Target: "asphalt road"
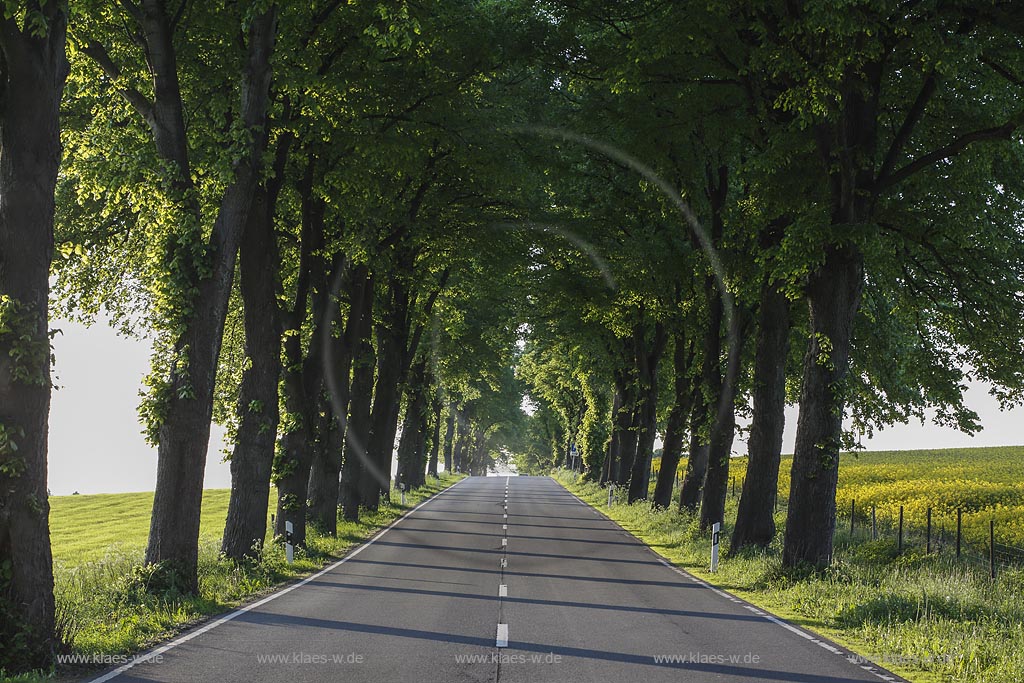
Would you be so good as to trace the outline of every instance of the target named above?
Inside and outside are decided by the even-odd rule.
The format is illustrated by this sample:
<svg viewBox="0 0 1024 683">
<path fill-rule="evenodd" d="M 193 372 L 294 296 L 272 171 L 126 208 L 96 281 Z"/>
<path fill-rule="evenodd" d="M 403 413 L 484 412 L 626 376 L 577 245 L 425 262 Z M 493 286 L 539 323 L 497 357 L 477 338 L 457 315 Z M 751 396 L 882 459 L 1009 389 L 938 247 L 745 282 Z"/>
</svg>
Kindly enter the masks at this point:
<svg viewBox="0 0 1024 683">
<path fill-rule="evenodd" d="M 904 680 L 869 664 L 851 661 L 849 652 L 778 620 L 668 565 L 629 534 L 546 477 L 469 478 L 428 501 L 341 562 L 310 579 L 206 625 L 156 650 L 152 661 L 116 669 L 94 680 L 228 683 L 236 681 L 335 682 L 573 681 L 714 682 L 777 681 L 803 683 L 850 683 Z"/>
</svg>

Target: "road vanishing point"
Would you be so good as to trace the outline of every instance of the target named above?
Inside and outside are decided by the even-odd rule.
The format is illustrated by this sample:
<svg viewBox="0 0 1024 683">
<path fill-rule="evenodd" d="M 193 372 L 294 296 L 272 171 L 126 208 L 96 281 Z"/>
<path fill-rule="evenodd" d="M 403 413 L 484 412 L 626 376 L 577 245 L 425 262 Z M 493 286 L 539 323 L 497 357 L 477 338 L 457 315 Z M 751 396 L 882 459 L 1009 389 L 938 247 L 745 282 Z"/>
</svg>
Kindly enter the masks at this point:
<svg viewBox="0 0 1024 683">
<path fill-rule="evenodd" d="M 473 682 L 728 682 L 856 683 L 904 680 L 842 648 L 712 587 L 668 563 L 627 532 L 547 477 L 468 477 L 429 500 L 327 569 L 227 615 L 221 616 L 97 678 L 94 683 L 282 681 L 290 683 Z"/>
</svg>

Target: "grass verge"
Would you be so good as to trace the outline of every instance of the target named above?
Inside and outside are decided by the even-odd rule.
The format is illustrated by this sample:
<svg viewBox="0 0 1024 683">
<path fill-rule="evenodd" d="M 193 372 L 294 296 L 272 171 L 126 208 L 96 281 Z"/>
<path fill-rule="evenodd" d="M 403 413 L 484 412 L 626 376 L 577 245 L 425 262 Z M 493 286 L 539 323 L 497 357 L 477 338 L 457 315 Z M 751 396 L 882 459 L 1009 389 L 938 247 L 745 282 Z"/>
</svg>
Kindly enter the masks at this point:
<svg viewBox="0 0 1024 683">
<path fill-rule="evenodd" d="M 465 476 L 442 473 L 440 480 L 429 479 L 425 487 L 406 495 L 406 504 L 383 504 L 377 512 L 364 511 L 358 523 L 339 521 L 337 537 L 324 536 L 311 529 L 304 549 L 296 549 L 295 562 L 289 566 L 285 559 L 283 546 L 268 542 L 260 561 L 237 564 L 220 556 L 220 535 L 227 498 L 227 491 L 206 491 L 199 555 L 199 596 L 184 596 L 172 590 L 156 594 L 146 589 L 150 571 L 142 564 L 149 517 L 146 503 L 152 501 L 152 493 L 85 497 L 54 507 L 55 595 L 59 620 L 72 654 L 105 657 L 139 652 L 213 615 L 220 614 L 314 572 L 336 560 L 417 505 Z M 0 670 L 0 681 L 31 683 L 81 675 L 95 669 L 65 666 L 45 675 L 25 675 L 10 680 Z M 89 544 L 78 541 L 74 530 L 91 529 Z M 121 539 L 117 544 L 103 543 L 113 538 Z"/>
<path fill-rule="evenodd" d="M 913 550 L 898 556 L 891 541 L 855 542 L 837 535 L 835 562 L 827 571 L 813 574 L 786 572 L 781 566 L 779 540 L 766 551 L 726 555 L 715 575 L 709 573 L 710 539 L 700 532 L 696 517 L 673 510 L 654 510 L 645 502 L 607 506 L 607 490 L 563 470 L 553 476 L 567 489 L 607 515 L 671 563 L 755 605 L 835 641 L 916 683 L 1024 683 L 1024 570 L 1006 570 L 994 581 L 984 572 L 950 559 Z M 723 538 L 727 538 L 736 514 L 736 500 L 729 499 Z M 779 517 L 780 534 L 785 521 Z"/>
</svg>

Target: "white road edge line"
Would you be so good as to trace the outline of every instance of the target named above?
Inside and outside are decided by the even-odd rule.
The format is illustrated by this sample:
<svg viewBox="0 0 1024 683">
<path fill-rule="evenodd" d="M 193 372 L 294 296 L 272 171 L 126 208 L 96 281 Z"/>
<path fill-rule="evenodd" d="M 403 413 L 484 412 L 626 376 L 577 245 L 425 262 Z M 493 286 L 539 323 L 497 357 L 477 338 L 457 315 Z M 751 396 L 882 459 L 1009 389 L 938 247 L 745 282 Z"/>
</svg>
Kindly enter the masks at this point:
<svg viewBox="0 0 1024 683">
<path fill-rule="evenodd" d="M 508 647 L 508 624 L 497 623 L 496 643 L 496 647 L 500 648 L 504 648 Z"/>
<path fill-rule="evenodd" d="M 499 585 L 499 597 L 506 597 L 508 596 L 508 592 L 507 585 L 503 584 Z"/>
<path fill-rule="evenodd" d="M 502 541 L 502 546 L 507 546 L 508 540 L 507 538 L 503 538 Z"/>
<path fill-rule="evenodd" d="M 424 501 L 380 531 L 341 559 L 316 573 L 296 583 L 286 587 L 253 603 L 240 608 L 194 631 L 190 632 L 138 657 L 110 672 L 97 678 L 87 681 L 87 683 L 104 683 L 113 679 L 128 671 L 134 667 L 189 641 L 254 609 L 270 602 L 307 584 L 332 571 L 360 553 L 370 546 L 398 524 L 418 510 L 461 483 L 463 479 Z"/>
</svg>

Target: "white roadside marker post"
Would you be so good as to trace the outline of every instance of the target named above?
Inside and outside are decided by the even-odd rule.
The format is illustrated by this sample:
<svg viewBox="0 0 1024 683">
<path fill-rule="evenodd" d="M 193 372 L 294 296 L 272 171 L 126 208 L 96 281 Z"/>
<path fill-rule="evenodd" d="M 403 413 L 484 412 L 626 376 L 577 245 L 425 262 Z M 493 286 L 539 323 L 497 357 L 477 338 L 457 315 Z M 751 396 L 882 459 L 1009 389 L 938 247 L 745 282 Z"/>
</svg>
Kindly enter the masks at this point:
<svg viewBox="0 0 1024 683">
<path fill-rule="evenodd" d="M 404 507 L 406 504 L 405 483 L 400 483 L 399 486 L 401 493 L 401 503 Z"/>
<path fill-rule="evenodd" d="M 607 506 L 610 507 L 612 506 L 614 490 L 614 484 L 609 484 L 608 491 L 608 501 Z"/>
<path fill-rule="evenodd" d="M 294 529 L 292 521 L 285 521 L 285 539 L 286 559 L 288 564 L 293 563 L 294 559 L 293 530 Z"/>
<path fill-rule="evenodd" d="M 717 572 L 719 561 L 719 553 L 720 531 L 721 524 L 717 522 L 713 524 L 712 531 L 712 539 L 711 562 L 710 572 L 713 573 Z"/>
</svg>

